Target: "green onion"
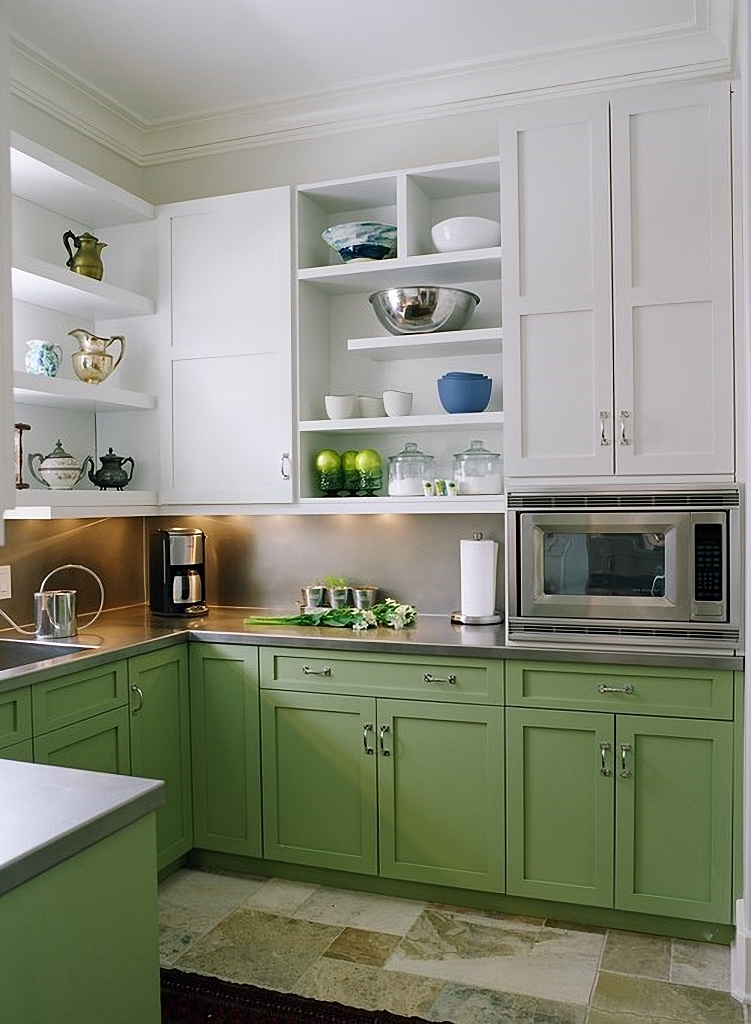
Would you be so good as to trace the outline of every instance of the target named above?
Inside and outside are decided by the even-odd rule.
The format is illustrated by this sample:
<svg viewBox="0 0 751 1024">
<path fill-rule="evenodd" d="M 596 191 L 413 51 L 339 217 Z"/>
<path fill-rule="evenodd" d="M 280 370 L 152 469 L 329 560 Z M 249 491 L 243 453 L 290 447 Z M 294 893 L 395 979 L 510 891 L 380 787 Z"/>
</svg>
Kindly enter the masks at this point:
<svg viewBox="0 0 751 1024">
<path fill-rule="evenodd" d="M 414 623 L 417 613 L 413 606 L 399 603 L 392 598 L 387 598 L 385 602 L 376 604 L 369 609 L 341 608 L 321 608 L 290 616 L 247 616 L 243 622 L 248 625 L 286 625 L 327 626 L 359 630 L 381 626 L 387 626 L 398 629 Z"/>
</svg>

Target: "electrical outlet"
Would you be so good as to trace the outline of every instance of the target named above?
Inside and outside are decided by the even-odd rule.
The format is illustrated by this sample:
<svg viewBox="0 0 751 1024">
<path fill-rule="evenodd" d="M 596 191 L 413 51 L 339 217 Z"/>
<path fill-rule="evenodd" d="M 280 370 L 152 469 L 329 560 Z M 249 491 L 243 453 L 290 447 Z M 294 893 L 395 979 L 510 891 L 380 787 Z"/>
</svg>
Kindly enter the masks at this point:
<svg viewBox="0 0 751 1024">
<path fill-rule="evenodd" d="M 11 598 L 11 568 L 9 565 L 0 566 L 0 600 Z"/>
</svg>

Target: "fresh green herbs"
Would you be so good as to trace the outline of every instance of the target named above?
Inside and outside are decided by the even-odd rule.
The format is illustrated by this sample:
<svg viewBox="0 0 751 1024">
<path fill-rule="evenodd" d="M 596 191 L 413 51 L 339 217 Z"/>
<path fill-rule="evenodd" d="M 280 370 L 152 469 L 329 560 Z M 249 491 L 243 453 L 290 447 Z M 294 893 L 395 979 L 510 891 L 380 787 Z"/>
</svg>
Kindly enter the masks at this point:
<svg viewBox="0 0 751 1024">
<path fill-rule="evenodd" d="M 392 598 L 387 598 L 385 602 L 376 604 L 371 609 L 341 608 L 327 608 L 313 609 L 301 614 L 289 616 L 247 616 L 243 622 L 248 625 L 292 625 L 325 626 L 362 630 L 380 626 L 386 626 L 396 629 L 401 629 L 413 623 L 416 617 L 416 611 L 413 606 L 399 603 Z"/>
</svg>

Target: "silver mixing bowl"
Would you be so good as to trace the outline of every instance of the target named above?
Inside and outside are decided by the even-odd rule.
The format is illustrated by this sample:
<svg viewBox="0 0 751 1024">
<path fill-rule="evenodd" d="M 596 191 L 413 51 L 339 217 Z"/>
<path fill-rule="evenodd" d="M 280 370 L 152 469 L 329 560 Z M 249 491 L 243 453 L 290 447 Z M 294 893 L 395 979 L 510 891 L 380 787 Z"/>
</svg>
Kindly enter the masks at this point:
<svg viewBox="0 0 751 1024">
<path fill-rule="evenodd" d="M 455 330 L 463 329 L 481 300 L 476 294 L 460 289 L 435 286 L 413 286 L 387 289 L 373 293 L 369 298 L 378 320 L 387 331 L 396 335 Z"/>
</svg>

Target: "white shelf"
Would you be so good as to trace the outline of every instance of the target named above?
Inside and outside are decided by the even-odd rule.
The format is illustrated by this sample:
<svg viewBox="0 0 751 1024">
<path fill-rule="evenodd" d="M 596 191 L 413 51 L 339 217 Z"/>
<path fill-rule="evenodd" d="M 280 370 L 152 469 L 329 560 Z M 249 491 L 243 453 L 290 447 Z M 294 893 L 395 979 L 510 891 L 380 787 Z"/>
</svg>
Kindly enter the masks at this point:
<svg viewBox="0 0 751 1024">
<path fill-rule="evenodd" d="M 299 503 L 302 513 L 313 512 L 323 514 L 369 513 L 373 514 L 426 513 L 430 514 L 485 513 L 498 513 L 506 511 L 506 493 L 497 495 L 441 497 L 426 497 L 402 498 L 385 496 L 367 497 L 301 498 Z"/>
<path fill-rule="evenodd" d="M 151 314 L 155 312 L 155 301 L 148 297 L 74 273 L 66 267 L 61 267 L 36 258 L 26 256 L 15 259 L 12 271 L 12 298 L 36 305 L 89 318 L 111 318 Z"/>
<path fill-rule="evenodd" d="M 397 417 L 384 417 L 354 418 L 339 420 L 312 420 L 299 422 L 300 433 L 323 432 L 327 433 L 372 431 L 383 432 L 415 433 L 425 431 L 433 431 L 437 428 L 452 429 L 459 427 L 499 426 L 503 424 L 504 412 L 485 412 L 481 413 L 455 414 L 446 413 Z"/>
<path fill-rule="evenodd" d="M 24 404 L 63 408 L 96 412 L 116 412 L 149 410 L 156 408 L 156 397 L 152 395 L 105 385 L 87 384 L 77 381 L 58 378 L 50 378 L 19 371 L 13 373 L 13 389 L 14 401 Z"/>
<path fill-rule="evenodd" d="M 104 516 L 142 516 L 156 514 L 158 510 L 156 491 L 126 490 L 121 491 L 111 490 L 53 490 L 31 489 L 16 492 L 16 507 L 4 512 L 5 519 L 33 519 L 98 518 Z"/>
<path fill-rule="evenodd" d="M 500 279 L 502 250 L 498 247 L 471 251 L 422 255 L 368 262 L 301 269 L 298 273 L 298 281 L 309 283 L 331 294 L 344 294 L 378 290 L 410 284 L 455 285 L 458 280 L 465 282 Z"/>
<path fill-rule="evenodd" d="M 151 204 L 129 193 L 108 181 L 28 139 L 12 132 L 10 156 L 12 194 L 91 227 L 103 228 L 115 225 L 144 222 L 154 218 L 156 212 Z"/>
<path fill-rule="evenodd" d="M 353 338 L 348 340 L 348 350 L 365 356 L 375 361 L 390 361 L 400 359 L 429 358 L 445 356 L 468 356 L 492 354 L 500 355 L 502 346 L 502 328 L 480 328 L 464 330 L 405 335 L 392 335 L 363 338 Z"/>
</svg>

